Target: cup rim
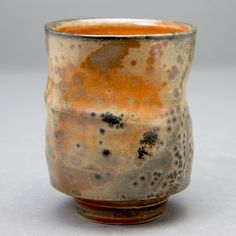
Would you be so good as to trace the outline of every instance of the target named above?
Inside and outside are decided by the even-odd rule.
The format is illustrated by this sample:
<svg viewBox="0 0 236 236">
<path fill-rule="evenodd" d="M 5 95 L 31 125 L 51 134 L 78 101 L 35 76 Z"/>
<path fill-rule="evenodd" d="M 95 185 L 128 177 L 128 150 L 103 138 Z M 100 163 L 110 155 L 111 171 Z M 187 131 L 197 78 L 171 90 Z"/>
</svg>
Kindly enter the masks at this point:
<svg viewBox="0 0 236 236">
<path fill-rule="evenodd" d="M 44 28 L 45 32 L 51 33 L 55 35 L 65 36 L 66 37 L 94 39 L 135 39 L 133 38 L 140 39 L 150 39 L 154 38 L 167 39 L 172 39 L 178 37 L 186 36 L 196 34 L 197 30 L 197 28 L 191 24 L 186 23 L 180 21 L 166 20 L 151 18 L 76 18 L 72 19 L 67 19 L 52 21 L 45 24 Z M 117 22 L 115 23 L 124 22 L 133 22 L 137 21 L 150 22 L 154 23 L 163 22 L 177 24 L 189 27 L 191 29 L 181 32 L 168 33 L 150 34 L 123 34 L 125 35 L 119 34 L 88 34 L 72 33 L 62 32 L 55 30 L 55 27 L 61 24 L 67 22 L 71 22 L 78 21 L 84 21 L 84 22 L 88 21 L 93 22 L 91 21 L 98 22 Z"/>
</svg>

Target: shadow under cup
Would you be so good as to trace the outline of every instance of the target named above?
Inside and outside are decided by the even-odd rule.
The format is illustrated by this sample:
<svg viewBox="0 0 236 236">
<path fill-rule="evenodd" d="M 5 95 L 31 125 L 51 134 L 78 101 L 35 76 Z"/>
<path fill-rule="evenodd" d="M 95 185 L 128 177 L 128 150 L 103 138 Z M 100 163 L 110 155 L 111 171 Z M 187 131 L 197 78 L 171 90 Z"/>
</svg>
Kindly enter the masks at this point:
<svg viewBox="0 0 236 236">
<path fill-rule="evenodd" d="M 195 44 L 196 28 L 188 24 L 171 21 L 166 21 L 150 19 L 77 19 L 51 22 L 45 25 L 48 62 L 48 80 L 45 92 L 45 100 L 47 108 L 46 141 L 46 153 L 51 183 L 58 190 L 75 198 L 78 211 L 81 215 L 93 221 L 104 223 L 121 224 L 130 224 L 144 222 L 155 219 L 163 214 L 166 209 L 168 197 L 186 188 L 190 182 L 193 154 L 192 125 L 185 94 L 185 86 L 192 62 Z"/>
</svg>

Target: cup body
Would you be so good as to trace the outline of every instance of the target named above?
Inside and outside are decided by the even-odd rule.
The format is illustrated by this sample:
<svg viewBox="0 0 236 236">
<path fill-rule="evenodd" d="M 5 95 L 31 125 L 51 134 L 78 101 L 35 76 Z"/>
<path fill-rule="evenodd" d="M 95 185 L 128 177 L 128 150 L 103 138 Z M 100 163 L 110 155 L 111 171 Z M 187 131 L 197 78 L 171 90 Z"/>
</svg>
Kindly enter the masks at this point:
<svg viewBox="0 0 236 236">
<path fill-rule="evenodd" d="M 46 154 L 51 183 L 58 190 L 77 199 L 80 214 L 91 215 L 90 219 L 109 223 L 109 219 L 117 217 L 117 213 L 107 213 L 100 209 L 100 217 L 96 215 L 98 210 L 91 209 L 91 204 L 97 206 L 126 204 L 138 206 L 147 200 L 149 208 L 138 216 L 139 221 L 128 221 L 128 223 L 135 223 L 154 218 L 147 214 L 159 210 L 149 209 L 153 205 L 160 206 L 171 195 L 183 190 L 188 186 L 190 181 L 193 153 L 192 127 L 191 120 L 185 94 L 186 81 L 191 67 L 195 43 L 196 29 L 190 25 L 173 22 L 169 22 L 173 28 L 183 27 L 183 31 L 154 34 L 141 33 L 137 34 L 101 34 L 98 30 L 106 24 L 122 23 L 118 28 L 127 25 L 131 27 L 135 20 L 127 19 L 106 19 L 75 20 L 52 22 L 46 25 L 46 41 L 48 60 L 48 80 L 45 92 L 45 99 L 47 110 L 46 139 Z M 94 25 L 97 30 L 92 35 L 90 31 L 74 33 L 72 29 L 76 29 L 75 25 L 82 25 L 88 29 Z M 126 217 L 123 211 L 117 218 Z M 155 24 L 156 20 L 142 20 Z M 117 220 L 110 223 L 123 223 Z M 164 22 L 168 27 L 168 21 Z"/>
</svg>

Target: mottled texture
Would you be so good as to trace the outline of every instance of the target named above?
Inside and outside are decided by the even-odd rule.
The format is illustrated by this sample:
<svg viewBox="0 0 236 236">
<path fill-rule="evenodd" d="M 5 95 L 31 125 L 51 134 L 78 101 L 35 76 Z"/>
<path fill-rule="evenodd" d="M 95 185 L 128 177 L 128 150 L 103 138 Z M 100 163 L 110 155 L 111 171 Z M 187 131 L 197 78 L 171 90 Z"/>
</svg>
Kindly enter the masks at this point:
<svg viewBox="0 0 236 236">
<path fill-rule="evenodd" d="M 69 195 L 83 199 L 116 201 L 121 200 L 141 200 L 167 197 L 180 191 L 187 187 L 190 180 L 193 152 L 191 120 L 185 96 L 185 86 L 192 60 L 195 41 L 195 34 L 188 34 L 171 38 L 154 37 L 150 38 L 103 38 L 61 37 L 55 34 L 47 33 L 47 40 L 49 73 L 47 87 L 45 93 L 45 99 L 47 106 L 46 153 L 52 186 Z"/>
</svg>

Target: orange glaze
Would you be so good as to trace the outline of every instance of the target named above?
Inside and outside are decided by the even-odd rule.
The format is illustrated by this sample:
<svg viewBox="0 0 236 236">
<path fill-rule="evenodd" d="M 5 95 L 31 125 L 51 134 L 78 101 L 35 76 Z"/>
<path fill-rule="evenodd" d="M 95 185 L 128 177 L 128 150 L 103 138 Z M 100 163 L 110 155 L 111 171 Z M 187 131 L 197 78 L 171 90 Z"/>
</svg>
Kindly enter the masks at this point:
<svg viewBox="0 0 236 236">
<path fill-rule="evenodd" d="M 129 24 L 125 23 L 105 23 L 101 24 L 95 23 L 92 25 L 88 25 L 82 23 L 80 24 L 76 24 L 68 26 L 62 26 L 57 28 L 56 31 L 61 32 L 73 34 L 77 34 L 98 35 L 124 35 L 157 34 L 163 34 L 183 32 L 187 31 L 191 28 L 189 26 L 178 23 L 166 22 L 161 22 L 161 23 L 145 25 L 132 23 Z"/>
<path fill-rule="evenodd" d="M 136 114 L 137 118 L 140 117 L 143 119 L 155 119 L 159 114 L 162 107 L 159 94 L 164 89 L 160 81 L 155 79 L 157 74 L 152 75 L 148 67 L 146 72 L 139 74 L 132 73 L 128 70 L 123 69 L 123 60 L 128 54 L 130 48 L 139 48 L 140 44 L 134 40 L 122 45 L 104 45 L 96 51 L 90 53 L 86 59 L 81 63 L 80 67 L 74 67 L 70 65 L 65 65 L 65 76 L 67 79 L 61 81 L 61 96 L 62 101 L 70 101 L 71 107 L 75 107 L 84 110 L 95 107 L 97 112 L 102 112 L 110 108 L 115 105 L 118 113 L 127 110 Z M 100 107 L 97 103 L 97 101 L 102 101 Z M 110 56 L 115 51 L 117 55 Z M 80 98 L 77 94 L 81 94 Z M 148 113 L 145 111 L 149 109 Z M 75 79 L 78 78 L 79 82 Z"/>
</svg>

